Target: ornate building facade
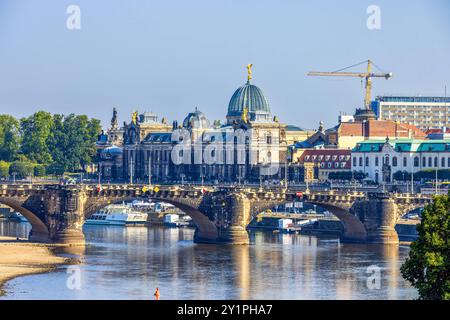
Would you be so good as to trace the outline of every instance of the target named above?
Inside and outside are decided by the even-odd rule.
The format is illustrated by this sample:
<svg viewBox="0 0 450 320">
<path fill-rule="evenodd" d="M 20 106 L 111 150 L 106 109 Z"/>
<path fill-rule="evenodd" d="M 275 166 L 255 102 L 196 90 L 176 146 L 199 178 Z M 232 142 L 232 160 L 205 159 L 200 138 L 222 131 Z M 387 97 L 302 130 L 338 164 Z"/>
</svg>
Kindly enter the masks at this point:
<svg viewBox="0 0 450 320">
<path fill-rule="evenodd" d="M 145 113 L 138 118 L 135 112 L 130 123 L 124 125 L 123 152 L 123 179 L 132 182 L 151 182 L 211 181 L 216 182 L 259 181 L 261 177 L 268 179 L 282 179 L 284 174 L 282 170 L 287 158 L 286 125 L 280 123 L 277 117 L 272 115 L 268 101 L 261 89 L 251 83 L 251 65 L 248 65 L 248 81 L 236 90 L 230 100 L 226 116 L 226 124 L 222 125 L 216 120 L 212 125 L 203 112 L 196 108 L 193 112 L 189 113 L 180 125 L 175 120 L 172 125 L 167 125 L 164 118 L 159 124 L 154 114 Z"/>
</svg>

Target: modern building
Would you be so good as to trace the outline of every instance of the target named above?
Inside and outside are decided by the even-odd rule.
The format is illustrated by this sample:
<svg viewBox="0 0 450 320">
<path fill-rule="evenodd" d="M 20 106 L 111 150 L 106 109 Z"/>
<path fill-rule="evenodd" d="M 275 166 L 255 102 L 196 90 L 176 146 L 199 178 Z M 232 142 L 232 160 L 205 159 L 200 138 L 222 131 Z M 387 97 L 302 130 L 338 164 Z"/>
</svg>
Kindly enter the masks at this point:
<svg viewBox="0 0 450 320">
<path fill-rule="evenodd" d="M 351 151 L 352 161 L 352 171 L 362 172 L 366 174 L 368 178 L 378 183 L 388 183 L 393 181 L 393 175 L 398 171 L 402 172 L 415 173 L 424 170 L 450 169 L 450 141 L 440 140 L 389 139 L 376 141 L 362 141 Z"/>
<path fill-rule="evenodd" d="M 424 130 L 431 128 L 440 128 L 450 126 L 450 97 L 428 97 L 396 96 L 378 96 L 375 101 L 372 102 L 372 107 L 378 119 L 383 120 L 390 120 L 413 125 Z"/>
</svg>

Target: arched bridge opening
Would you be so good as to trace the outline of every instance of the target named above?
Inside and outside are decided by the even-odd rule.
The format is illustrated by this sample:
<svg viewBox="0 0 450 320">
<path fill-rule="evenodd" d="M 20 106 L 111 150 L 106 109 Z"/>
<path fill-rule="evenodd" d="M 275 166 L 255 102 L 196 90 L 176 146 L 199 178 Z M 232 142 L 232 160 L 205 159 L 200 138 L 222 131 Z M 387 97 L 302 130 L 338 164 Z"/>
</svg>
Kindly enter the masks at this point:
<svg viewBox="0 0 450 320">
<path fill-rule="evenodd" d="M 335 204 L 305 199 L 296 199 L 295 201 L 292 199 L 277 200 L 275 205 L 274 203 L 264 205 L 259 204 L 254 207 L 252 217 L 254 217 L 260 213 L 269 210 L 273 210 L 276 206 L 285 205 L 289 203 L 302 202 L 304 205 L 307 204 L 321 208 L 324 210 L 329 212 L 335 216 L 343 226 L 343 232 L 342 239 L 347 241 L 356 242 L 362 242 L 367 240 L 367 232 L 363 223 L 356 215 L 351 213 L 350 208 Z"/>
<path fill-rule="evenodd" d="M 45 217 L 40 217 L 35 213 L 26 207 L 26 203 L 10 198 L 0 197 L 0 203 L 1 203 L 11 208 L 16 212 L 20 213 L 30 223 L 32 227 L 30 234 L 29 240 L 39 242 L 50 242 L 50 234 L 49 229 L 44 221 Z"/>
<path fill-rule="evenodd" d="M 96 212 L 112 204 L 128 203 L 134 200 L 145 200 L 170 204 L 172 205 L 186 214 L 191 218 L 196 228 L 195 237 L 195 241 L 200 242 L 206 242 L 215 241 L 218 237 L 218 231 L 213 221 L 212 221 L 202 212 L 195 206 L 181 202 L 182 199 L 178 200 L 176 198 L 172 199 L 155 195 L 144 195 L 140 196 L 129 196 L 100 201 L 94 201 L 90 204 L 88 203 L 84 211 L 84 221 L 88 219 Z"/>
</svg>

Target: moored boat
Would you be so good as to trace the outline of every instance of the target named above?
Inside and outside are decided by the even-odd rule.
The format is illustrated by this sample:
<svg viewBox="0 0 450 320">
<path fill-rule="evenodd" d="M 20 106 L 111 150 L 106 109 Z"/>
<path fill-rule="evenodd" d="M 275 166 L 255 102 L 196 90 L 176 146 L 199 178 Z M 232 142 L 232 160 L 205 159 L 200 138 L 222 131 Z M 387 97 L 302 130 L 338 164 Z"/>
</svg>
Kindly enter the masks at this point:
<svg viewBox="0 0 450 320">
<path fill-rule="evenodd" d="M 123 204 L 121 205 L 110 205 L 98 211 L 86 220 L 85 224 L 90 225 L 138 225 L 142 224 L 143 225 L 147 223 L 147 213 L 140 212 L 133 209 L 132 207 Z"/>
</svg>

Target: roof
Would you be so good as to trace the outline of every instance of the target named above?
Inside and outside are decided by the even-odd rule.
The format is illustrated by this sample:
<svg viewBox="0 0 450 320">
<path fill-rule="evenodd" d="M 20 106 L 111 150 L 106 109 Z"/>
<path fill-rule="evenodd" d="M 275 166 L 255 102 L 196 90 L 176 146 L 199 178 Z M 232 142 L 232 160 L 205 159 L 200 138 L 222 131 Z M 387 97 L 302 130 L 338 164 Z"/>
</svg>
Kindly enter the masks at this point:
<svg viewBox="0 0 450 320">
<path fill-rule="evenodd" d="M 426 134 L 418 128 L 416 126 L 404 123 L 400 123 L 389 120 L 369 120 L 364 122 L 343 122 L 338 127 L 338 132 L 340 136 L 360 136 L 369 138 L 372 137 L 396 137 L 407 138 L 411 137 L 416 138 L 425 138 Z"/>
<path fill-rule="evenodd" d="M 260 88 L 252 84 L 248 81 L 245 85 L 237 89 L 232 96 L 229 103 L 228 109 L 227 116 L 241 116 L 245 108 L 250 112 L 254 112 L 261 111 L 266 113 L 270 113 L 270 109 L 268 101 Z"/>
<path fill-rule="evenodd" d="M 439 128 L 440 129 L 436 128 L 431 128 L 429 129 L 424 133 L 428 135 L 431 134 L 443 134 L 443 129 Z M 450 133 L 450 128 L 445 128 L 445 133 Z"/>
<path fill-rule="evenodd" d="M 196 108 L 195 109 L 194 111 L 189 113 L 183 121 L 183 127 L 189 129 L 205 129 L 210 127 L 210 123 L 205 114 Z"/>
<path fill-rule="evenodd" d="M 305 130 L 295 125 L 287 125 L 286 127 L 286 131 L 305 131 Z"/>
<path fill-rule="evenodd" d="M 154 133 L 150 133 L 145 137 L 144 142 L 171 142 L 171 137 L 172 133 L 168 132 L 152 132 Z"/>
<path fill-rule="evenodd" d="M 322 169 L 332 169 L 334 170 L 339 169 L 343 169 L 347 170 L 351 169 L 351 150 L 335 149 L 312 149 L 310 150 L 305 150 L 298 159 L 298 163 L 312 162 L 318 165 Z"/>
<path fill-rule="evenodd" d="M 398 139 L 396 140 L 389 140 L 389 144 L 393 147 L 396 152 L 450 152 L 450 141 L 444 140 L 426 140 L 404 139 Z M 387 141 L 377 140 L 366 140 L 358 143 L 356 147 L 351 151 L 355 152 L 380 152 Z"/>
<path fill-rule="evenodd" d="M 434 103 L 438 102 L 439 103 L 449 103 L 450 101 L 450 97 L 424 96 L 423 97 L 419 96 L 413 97 L 415 96 L 377 96 L 375 101 L 384 102 L 417 102 Z"/>
<path fill-rule="evenodd" d="M 117 146 L 113 145 L 111 146 L 106 148 L 101 151 L 102 154 L 105 155 L 113 156 L 117 155 L 121 155 L 123 151 L 123 149 Z"/>
</svg>

